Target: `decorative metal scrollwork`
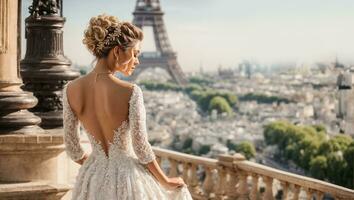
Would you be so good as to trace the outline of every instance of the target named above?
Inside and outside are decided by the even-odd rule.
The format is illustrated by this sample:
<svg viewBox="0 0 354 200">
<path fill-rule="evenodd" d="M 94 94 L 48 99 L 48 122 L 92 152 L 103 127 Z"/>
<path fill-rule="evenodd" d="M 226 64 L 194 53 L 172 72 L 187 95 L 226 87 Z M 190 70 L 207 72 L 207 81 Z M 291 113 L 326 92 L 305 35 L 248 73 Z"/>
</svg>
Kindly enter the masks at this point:
<svg viewBox="0 0 354 200">
<path fill-rule="evenodd" d="M 29 8 L 29 12 L 33 17 L 37 18 L 41 16 L 52 15 L 61 15 L 62 0 L 33 0 L 32 4 Z"/>
</svg>

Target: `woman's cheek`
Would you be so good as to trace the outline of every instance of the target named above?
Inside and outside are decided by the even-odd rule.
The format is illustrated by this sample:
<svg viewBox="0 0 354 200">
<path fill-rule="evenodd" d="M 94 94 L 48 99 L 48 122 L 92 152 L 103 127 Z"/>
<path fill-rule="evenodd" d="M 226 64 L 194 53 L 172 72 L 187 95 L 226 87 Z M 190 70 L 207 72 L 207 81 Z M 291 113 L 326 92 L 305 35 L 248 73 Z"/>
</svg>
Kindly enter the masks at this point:
<svg viewBox="0 0 354 200">
<path fill-rule="evenodd" d="M 126 64 L 130 63 L 131 59 L 128 59 L 121 64 L 123 65 L 128 65 Z"/>
</svg>

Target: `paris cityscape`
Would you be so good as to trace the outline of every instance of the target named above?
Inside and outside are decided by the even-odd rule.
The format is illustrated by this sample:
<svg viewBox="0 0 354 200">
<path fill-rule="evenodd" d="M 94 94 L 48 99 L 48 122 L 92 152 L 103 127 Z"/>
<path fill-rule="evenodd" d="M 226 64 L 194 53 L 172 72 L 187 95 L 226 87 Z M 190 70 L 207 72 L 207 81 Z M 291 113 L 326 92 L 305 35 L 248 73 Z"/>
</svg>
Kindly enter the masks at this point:
<svg viewBox="0 0 354 200">
<path fill-rule="evenodd" d="M 0 109 L 4 109 L 0 122 L 0 199 L 69 199 L 80 166 L 69 159 L 64 150 L 63 141 L 61 90 L 66 82 L 90 73 L 96 61 L 82 44 L 82 35 L 90 17 L 104 13 L 116 15 L 120 19 L 130 21 L 145 32 L 138 66 L 129 78 L 117 72 L 117 77 L 128 82 L 136 83 L 142 88 L 146 113 L 146 123 L 149 141 L 163 170 L 170 176 L 181 176 L 185 181 L 194 199 L 308 199 L 313 200 L 354 199 L 354 66 L 352 38 L 354 30 L 348 23 L 354 20 L 352 12 L 354 2 L 342 0 L 324 3 L 301 0 L 287 4 L 274 0 L 264 3 L 247 2 L 224 0 L 217 3 L 212 1 L 193 1 L 189 3 L 175 0 L 95 1 L 90 2 L 57 0 L 53 1 L 16 1 L 0 0 L 0 42 Z M 80 131 L 81 146 L 88 152 L 93 150 L 86 132 L 81 126 Z M 4 83 L 18 80 L 22 81 L 21 89 L 13 89 Z M 17 55 L 6 51 L 5 39 L 15 48 Z M 18 21 L 9 21 L 4 13 L 17 13 Z M 7 29 L 16 36 L 4 36 Z M 24 95 L 23 91 L 34 93 Z M 27 157 L 23 162 L 18 159 Z"/>
<path fill-rule="evenodd" d="M 157 36 L 150 37 L 155 43 L 154 51 L 143 52 L 139 59 L 141 63 L 132 78 L 143 87 L 147 114 L 147 122 L 150 143 L 158 147 L 210 158 L 216 158 L 221 154 L 228 154 L 241 153 L 249 159 L 268 166 L 298 174 L 322 179 L 353 188 L 353 161 L 351 157 L 353 153 L 353 120 L 354 115 L 353 108 L 349 102 L 353 95 L 351 82 L 354 71 L 354 62 L 342 63 L 337 56 L 331 56 L 332 60 L 308 63 L 304 62 L 286 62 L 263 64 L 250 60 L 243 60 L 230 67 L 219 65 L 212 70 L 206 70 L 201 61 L 198 70 L 190 72 L 183 70 L 183 66 L 173 69 L 165 69 L 171 67 L 161 62 L 148 60 L 157 55 L 154 53 L 174 51 L 168 40 L 162 41 L 152 38 L 169 38 L 167 33 L 168 27 L 153 27 L 154 31 L 161 30 Z M 303 134 L 308 140 L 289 141 L 284 144 L 272 141 L 271 137 L 281 137 L 275 134 L 290 134 L 294 128 L 295 134 Z M 135 14 L 133 22 L 141 27 L 147 24 L 160 24 L 164 19 L 158 19 L 159 23 L 149 21 L 145 18 L 139 22 L 139 15 Z M 90 71 L 89 67 L 76 65 L 78 69 L 84 74 Z M 181 87 L 184 78 L 189 80 L 185 88 Z M 338 175 L 338 167 L 342 169 L 342 175 Z M 148 63 L 157 63 L 155 67 Z M 289 131 L 281 132 L 285 127 Z M 321 136 L 309 136 L 317 133 Z M 330 165 L 339 165 L 332 169 Z M 125 79 L 124 75 L 119 77 Z M 348 179 L 343 178 L 348 175 Z"/>
</svg>

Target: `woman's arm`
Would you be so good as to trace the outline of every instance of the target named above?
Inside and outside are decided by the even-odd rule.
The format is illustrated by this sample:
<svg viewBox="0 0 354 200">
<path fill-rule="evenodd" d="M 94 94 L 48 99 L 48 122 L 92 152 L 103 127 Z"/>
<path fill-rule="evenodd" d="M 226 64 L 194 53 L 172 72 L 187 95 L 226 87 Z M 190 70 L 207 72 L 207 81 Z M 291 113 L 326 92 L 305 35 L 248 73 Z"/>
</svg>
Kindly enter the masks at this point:
<svg viewBox="0 0 354 200">
<path fill-rule="evenodd" d="M 134 85 L 132 95 L 129 104 L 129 117 L 130 129 L 132 137 L 132 143 L 134 151 L 138 158 L 140 163 L 146 166 L 156 179 L 164 186 L 171 189 L 185 185 L 182 179 L 178 177 L 174 178 L 168 178 L 161 169 L 156 160 L 156 157 L 154 153 L 148 140 L 147 132 L 146 127 L 146 114 L 142 92 L 140 88 L 136 85 Z"/>
<path fill-rule="evenodd" d="M 167 183 L 169 178 L 167 177 L 160 167 L 156 160 L 153 160 L 153 161 L 147 164 L 146 166 L 149 170 L 160 183 Z"/>
<path fill-rule="evenodd" d="M 79 121 L 77 117 L 71 108 L 67 98 L 67 87 L 70 82 L 64 86 L 62 93 L 63 95 L 62 100 L 63 98 L 63 122 L 64 140 L 65 148 L 66 152 L 70 158 L 74 161 L 78 163 L 82 162 L 86 155 L 83 149 L 80 144 L 79 127 Z"/>
<path fill-rule="evenodd" d="M 146 165 L 148 169 L 158 181 L 160 184 L 169 189 L 174 189 L 186 185 L 183 180 L 183 179 L 179 177 L 175 177 L 171 178 L 167 177 L 158 164 L 156 160 L 153 160 L 153 161 L 149 163 Z"/>
<path fill-rule="evenodd" d="M 75 162 L 79 164 L 80 165 L 82 165 L 88 157 L 89 156 L 85 153 L 82 159 L 74 161 Z"/>
</svg>

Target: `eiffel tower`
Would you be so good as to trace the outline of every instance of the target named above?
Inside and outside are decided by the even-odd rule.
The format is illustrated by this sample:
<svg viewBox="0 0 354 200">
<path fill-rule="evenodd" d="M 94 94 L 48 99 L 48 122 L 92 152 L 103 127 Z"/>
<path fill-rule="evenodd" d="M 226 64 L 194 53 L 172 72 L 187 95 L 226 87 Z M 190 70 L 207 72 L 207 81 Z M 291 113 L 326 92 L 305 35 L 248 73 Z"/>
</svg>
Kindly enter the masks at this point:
<svg viewBox="0 0 354 200">
<path fill-rule="evenodd" d="M 169 41 L 164 22 L 163 17 L 163 12 L 161 8 L 159 0 L 137 0 L 135 10 L 133 13 L 134 18 L 133 20 L 133 24 L 142 29 L 145 26 L 152 26 L 156 48 L 156 52 L 142 52 L 139 57 L 140 65 L 136 68 L 134 72 L 130 77 L 131 80 L 136 80 L 139 74 L 146 69 L 151 68 L 159 67 L 167 71 L 168 73 L 176 83 L 183 86 L 188 82 L 180 66 L 177 61 L 177 55 L 172 49 L 171 45 Z"/>
</svg>

